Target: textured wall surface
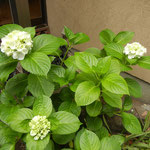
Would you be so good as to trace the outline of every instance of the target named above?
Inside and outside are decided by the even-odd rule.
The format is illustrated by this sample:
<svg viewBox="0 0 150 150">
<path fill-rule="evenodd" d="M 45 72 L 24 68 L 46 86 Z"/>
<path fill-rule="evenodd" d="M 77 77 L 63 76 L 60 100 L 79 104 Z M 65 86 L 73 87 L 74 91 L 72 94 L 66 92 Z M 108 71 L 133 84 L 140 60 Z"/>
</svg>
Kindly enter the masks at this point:
<svg viewBox="0 0 150 150">
<path fill-rule="evenodd" d="M 136 33 L 133 41 L 138 41 L 148 49 L 148 55 L 150 55 L 150 0 L 47 0 L 48 21 L 52 35 L 60 36 L 64 25 L 68 26 L 70 28 L 75 32 L 83 32 L 87 34 L 90 38 L 90 42 L 78 46 L 77 48 L 82 51 L 89 47 L 93 47 L 102 48 L 102 46 L 99 41 L 99 37 L 98 36 L 100 31 L 104 29 L 109 28 L 116 33 L 122 30 L 126 30 L 133 31 Z M 150 71 L 140 68 L 136 66 L 134 70 L 129 73 L 136 76 L 150 83 Z"/>
</svg>

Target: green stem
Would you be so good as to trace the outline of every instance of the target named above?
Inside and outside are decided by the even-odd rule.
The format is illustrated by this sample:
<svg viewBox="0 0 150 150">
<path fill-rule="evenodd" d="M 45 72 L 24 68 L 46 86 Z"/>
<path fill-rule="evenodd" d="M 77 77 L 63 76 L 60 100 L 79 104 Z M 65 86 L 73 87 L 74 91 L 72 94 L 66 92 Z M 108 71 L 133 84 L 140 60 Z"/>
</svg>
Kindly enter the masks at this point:
<svg viewBox="0 0 150 150">
<path fill-rule="evenodd" d="M 4 83 L 0 82 L 0 89 L 1 91 L 4 87 Z"/>
<path fill-rule="evenodd" d="M 62 63 L 62 58 L 59 56 L 58 56 L 61 61 Z"/>
<path fill-rule="evenodd" d="M 140 133 L 142 134 L 131 135 L 127 137 L 125 142 L 129 141 L 131 139 L 142 136 L 147 136 L 145 135 L 150 134 L 150 131 L 146 131 L 148 132 Z"/>
<path fill-rule="evenodd" d="M 112 134 L 112 133 L 107 123 L 105 116 L 103 114 L 103 120 L 107 128 L 111 134 Z"/>
<path fill-rule="evenodd" d="M 65 54 L 62 60 L 61 65 L 62 66 L 65 60 L 68 53 L 71 48 L 71 45 L 69 45 Z"/>
<path fill-rule="evenodd" d="M 114 113 L 114 115 L 121 116 L 120 114 Z"/>
</svg>

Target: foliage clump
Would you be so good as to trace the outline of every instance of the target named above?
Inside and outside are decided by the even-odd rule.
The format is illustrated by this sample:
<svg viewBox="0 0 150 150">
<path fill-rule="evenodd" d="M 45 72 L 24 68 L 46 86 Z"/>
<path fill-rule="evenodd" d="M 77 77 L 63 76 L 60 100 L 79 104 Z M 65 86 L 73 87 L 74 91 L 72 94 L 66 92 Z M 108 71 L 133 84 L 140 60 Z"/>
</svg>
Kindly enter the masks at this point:
<svg viewBox="0 0 150 150">
<path fill-rule="evenodd" d="M 147 116 L 145 125 L 141 125 L 140 121 L 132 114 L 128 111 L 132 109 L 132 97 L 138 98 L 142 96 L 142 90 L 138 82 L 130 78 L 123 78 L 119 73 L 132 70 L 132 65 L 138 65 L 143 68 L 150 69 L 150 56 L 144 56 L 146 49 L 140 44 L 136 42 L 129 44 L 135 33 L 126 31 L 119 32 L 116 36 L 111 30 L 107 29 L 100 32 L 99 36 L 101 43 L 105 45 L 102 50 L 93 47 L 88 49 L 83 52 L 76 52 L 73 56 L 67 57 L 68 52 L 75 45 L 84 43 L 89 41 L 89 37 L 85 34 L 80 32 L 75 34 L 68 28 L 64 26 L 65 35 L 67 40 L 48 34 L 44 34 L 35 36 L 35 27 L 24 28 L 15 24 L 9 24 L 0 27 L 1 50 L 0 55 L 0 109 L 0 145 L 1 149 L 14 150 L 17 142 L 21 139 L 26 145 L 26 149 L 31 150 L 73 150 L 112 150 L 130 149 L 142 147 L 149 148 L 148 138 L 149 116 Z M 119 116 L 122 120 L 122 124 L 124 128 L 121 133 L 113 134 L 108 123 L 109 117 Z M 59 47 L 66 46 L 66 52 L 63 58 L 61 56 L 62 51 Z M 53 64 L 56 58 L 61 60 L 60 65 Z M 143 136 L 139 140 L 137 145 L 135 138 Z M 127 143 L 130 139 L 133 145 Z M 145 139 L 145 143 L 143 143 L 142 139 Z"/>
</svg>

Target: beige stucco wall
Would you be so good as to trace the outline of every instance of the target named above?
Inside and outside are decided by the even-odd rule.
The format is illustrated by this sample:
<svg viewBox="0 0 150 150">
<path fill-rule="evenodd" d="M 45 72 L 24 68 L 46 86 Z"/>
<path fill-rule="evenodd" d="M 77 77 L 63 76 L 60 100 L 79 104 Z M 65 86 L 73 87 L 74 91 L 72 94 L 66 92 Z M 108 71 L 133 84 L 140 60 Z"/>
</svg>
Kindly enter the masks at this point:
<svg viewBox="0 0 150 150">
<path fill-rule="evenodd" d="M 64 25 L 68 26 L 70 28 L 75 32 L 83 32 L 87 34 L 90 38 L 90 42 L 78 46 L 77 48 L 83 51 L 84 50 L 89 47 L 93 47 L 102 48 L 102 45 L 100 44 L 98 35 L 100 31 L 106 28 L 110 28 L 116 33 L 122 30 L 126 30 L 133 31 L 136 33 L 133 41 L 137 41 L 144 45 L 148 50 L 148 55 L 150 55 L 150 0 L 47 0 L 48 21 L 52 35 L 61 36 L 61 32 Z M 140 67 L 135 67 L 134 71 L 130 72 L 132 74 L 146 81 L 150 82 L 150 71 L 143 69 L 138 68 Z"/>
</svg>

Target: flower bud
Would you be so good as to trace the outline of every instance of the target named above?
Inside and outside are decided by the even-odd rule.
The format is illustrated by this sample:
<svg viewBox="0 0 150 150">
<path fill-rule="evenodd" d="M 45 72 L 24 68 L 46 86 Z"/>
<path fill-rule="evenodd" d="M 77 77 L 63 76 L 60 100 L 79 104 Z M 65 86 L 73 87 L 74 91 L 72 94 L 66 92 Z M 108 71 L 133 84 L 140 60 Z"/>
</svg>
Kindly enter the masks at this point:
<svg viewBox="0 0 150 150">
<path fill-rule="evenodd" d="M 34 137 L 34 141 L 35 140 L 43 139 L 50 131 L 50 123 L 46 118 L 46 116 L 38 116 L 40 115 L 36 116 L 31 120 L 29 124 L 31 131 L 30 130 L 30 135 Z"/>
</svg>

